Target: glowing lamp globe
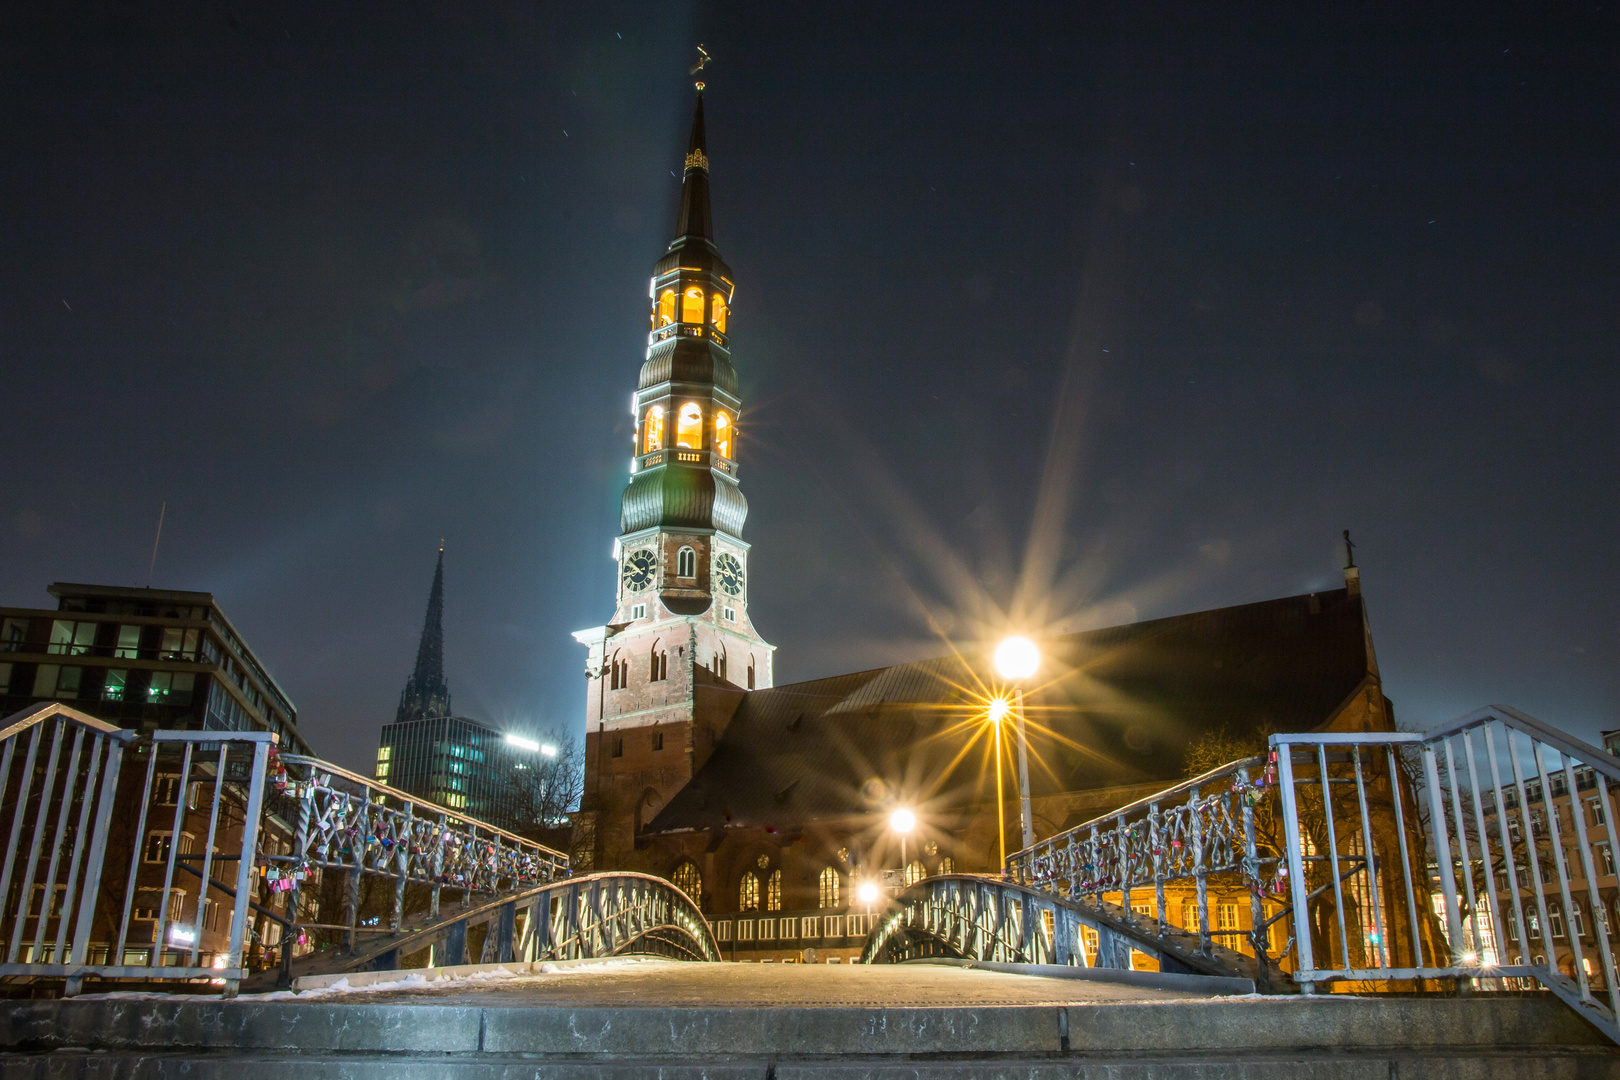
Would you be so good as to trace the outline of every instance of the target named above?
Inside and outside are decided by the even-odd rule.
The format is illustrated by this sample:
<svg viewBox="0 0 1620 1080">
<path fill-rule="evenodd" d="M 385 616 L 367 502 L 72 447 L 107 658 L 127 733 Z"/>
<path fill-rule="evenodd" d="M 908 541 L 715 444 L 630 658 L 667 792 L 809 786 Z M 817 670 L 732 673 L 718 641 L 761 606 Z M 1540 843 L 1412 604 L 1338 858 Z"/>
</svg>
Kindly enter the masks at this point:
<svg viewBox="0 0 1620 1080">
<path fill-rule="evenodd" d="M 994 664 L 1001 677 L 1014 681 L 1021 681 L 1033 675 L 1039 667 L 1040 654 L 1036 645 L 1026 637 L 1010 637 L 1003 641 L 997 648 L 994 655 Z"/>
<path fill-rule="evenodd" d="M 988 709 L 988 718 L 993 723 L 998 724 L 1006 718 L 1011 709 L 1010 702 L 1006 698 L 997 697 L 990 701 Z"/>
<path fill-rule="evenodd" d="M 909 833 L 915 826 L 916 822 L 914 814 L 909 809 L 899 808 L 892 813 L 890 819 L 890 827 L 897 833 Z"/>
<path fill-rule="evenodd" d="M 864 882 L 858 887 L 857 896 L 860 901 L 866 904 L 872 904 L 878 897 L 879 891 L 876 885 L 871 882 Z"/>
</svg>

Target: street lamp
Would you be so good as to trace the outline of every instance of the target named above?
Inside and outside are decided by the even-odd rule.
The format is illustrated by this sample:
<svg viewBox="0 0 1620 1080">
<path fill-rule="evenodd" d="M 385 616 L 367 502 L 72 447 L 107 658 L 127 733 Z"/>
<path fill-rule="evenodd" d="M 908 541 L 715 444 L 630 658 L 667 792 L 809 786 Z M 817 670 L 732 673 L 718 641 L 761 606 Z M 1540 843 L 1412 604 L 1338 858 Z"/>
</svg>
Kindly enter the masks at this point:
<svg viewBox="0 0 1620 1080">
<path fill-rule="evenodd" d="M 907 866 L 906 837 L 914 829 L 916 822 L 913 812 L 903 807 L 894 810 L 890 817 L 890 828 L 900 836 L 901 856 L 901 881 L 905 882 Z"/>
<path fill-rule="evenodd" d="M 989 702 L 988 718 L 992 726 L 995 755 L 995 771 L 997 792 L 998 844 L 1001 865 L 1004 869 L 1006 861 L 1005 842 L 1004 805 L 1001 755 L 1001 725 L 1012 707 L 1005 697 L 996 697 Z"/>
<path fill-rule="evenodd" d="M 1013 684 L 1018 744 L 1020 807 L 1023 847 L 1027 850 L 1034 842 L 1028 777 L 1027 738 L 1023 697 L 1023 683 L 1036 673 L 1041 659 L 1039 649 L 1030 639 L 1015 636 L 1007 638 L 997 647 L 994 657 L 995 665 L 1001 676 Z"/>
</svg>

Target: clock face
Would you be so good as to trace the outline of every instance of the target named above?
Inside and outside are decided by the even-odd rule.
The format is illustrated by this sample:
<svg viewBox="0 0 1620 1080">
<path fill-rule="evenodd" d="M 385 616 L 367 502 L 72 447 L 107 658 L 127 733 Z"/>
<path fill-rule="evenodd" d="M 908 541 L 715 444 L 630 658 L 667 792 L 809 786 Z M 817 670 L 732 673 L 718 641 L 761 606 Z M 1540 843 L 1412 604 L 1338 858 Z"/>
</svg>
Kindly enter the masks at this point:
<svg viewBox="0 0 1620 1080">
<path fill-rule="evenodd" d="M 721 588 L 728 594 L 734 597 L 740 595 L 744 586 L 744 573 L 741 563 L 734 555 L 727 553 L 719 556 L 715 562 L 716 577 Z"/>
<path fill-rule="evenodd" d="M 651 549 L 644 549 L 632 553 L 625 558 L 622 571 L 622 579 L 625 586 L 632 591 L 640 591 L 646 589 L 653 581 L 657 565 L 657 557 Z"/>
</svg>

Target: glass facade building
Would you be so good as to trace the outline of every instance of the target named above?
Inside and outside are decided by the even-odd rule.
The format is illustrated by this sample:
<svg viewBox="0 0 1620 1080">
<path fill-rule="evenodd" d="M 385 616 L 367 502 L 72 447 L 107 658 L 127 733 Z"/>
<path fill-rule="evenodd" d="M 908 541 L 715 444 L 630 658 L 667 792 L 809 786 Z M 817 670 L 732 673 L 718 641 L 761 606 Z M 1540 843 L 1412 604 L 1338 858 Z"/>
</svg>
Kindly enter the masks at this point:
<svg viewBox="0 0 1620 1080">
<path fill-rule="evenodd" d="M 516 774 L 524 762 L 505 741 L 502 733 L 475 721 L 461 717 L 443 716 L 401 721 L 382 727 L 374 777 L 381 782 L 503 828 L 513 827 L 520 796 Z"/>
</svg>

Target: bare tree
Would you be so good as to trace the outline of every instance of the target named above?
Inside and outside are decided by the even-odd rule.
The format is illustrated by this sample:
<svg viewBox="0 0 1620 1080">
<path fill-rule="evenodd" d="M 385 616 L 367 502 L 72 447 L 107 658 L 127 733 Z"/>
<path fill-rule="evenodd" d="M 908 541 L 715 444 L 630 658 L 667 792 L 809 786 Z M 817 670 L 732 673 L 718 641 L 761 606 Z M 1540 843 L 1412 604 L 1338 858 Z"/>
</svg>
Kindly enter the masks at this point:
<svg viewBox="0 0 1620 1080">
<path fill-rule="evenodd" d="M 558 748 L 555 756 L 535 755 L 514 773 L 514 819 L 519 831 L 531 827 L 556 828 L 567 824 L 567 815 L 578 806 L 583 787 L 583 755 L 581 744 L 572 736 L 549 736 L 546 740 Z"/>
</svg>

